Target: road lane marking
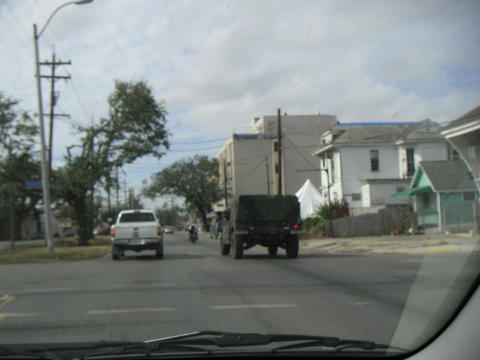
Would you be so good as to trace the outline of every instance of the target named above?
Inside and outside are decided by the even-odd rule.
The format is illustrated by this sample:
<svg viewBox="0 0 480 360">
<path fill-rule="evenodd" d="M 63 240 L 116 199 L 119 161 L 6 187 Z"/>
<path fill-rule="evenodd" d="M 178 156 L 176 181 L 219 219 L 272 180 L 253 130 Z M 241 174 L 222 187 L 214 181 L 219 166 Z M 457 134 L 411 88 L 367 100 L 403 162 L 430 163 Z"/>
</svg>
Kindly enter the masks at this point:
<svg viewBox="0 0 480 360">
<path fill-rule="evenodd" d="M 458 252 L 461 250 L 457 249 L 429 249 L 425 250 L 425 253 L 445 253 L 454 252 Z"/>
<path fill-rule="evenodd" d="M 373 304 L 372 302 L 366 301 L 359 301 L 354 303 L 356 304 L 354 305 L 359 306 L 364 306 Z"/>
<path fill-rule="evenodd" d="M 175 283 L 132 283 L 130 284 L 122 284 L 112 285 L 112 288 L 126 288 L 142 286 L 164 287 L 170 287 L 177 286 L 177 284 Z"/>
<path fill-rule="evenodd" d="M 293 304 L 247 304 L 249 305 L 244 304 L 240 304 L 238 305 L 224 305 L 212 306 L 209 308 L 213 310 L 217 310 L 240 309 L 261 308 L 289 308 L 298 307 L 297 305 Z"/>
<path fill-rule="evenodd" d="M 6 305 L 10 302 L 14 300 L 15 297 L 13 296 L 7 295 L 9 294 L 5 294 L 1 296 L 0 297 L 0 308 L 1 308 Z"/>
<path fill-rule="evenodd" d="M 168 312 L 177 310 L 174 308 L 169 308 L 167 307 L 165 308 L 148 308 L 126 309 L 122 309 L 100 310 L 92 310 L 87 312 L 88 315 L 95 315 L 114 314 L 134 313 L 137 312 Z"/>
<path fill-rule="evenodd" d="M 37 316 L 42 315 L 39 313 L 0 313 L 0 319 L 2 319 L 2 320 L 9 317 L 26 317 Z"/>
<path fill-rule="evenodd" d="M 30 289 L 23 291 L 23 293 L 27 293 L 46 292 L 58 292 L 67 291 L 80 290 L 80 288 L 78 287 L 59 287 L 55 288 L 36 288 Z"/>
</svg>

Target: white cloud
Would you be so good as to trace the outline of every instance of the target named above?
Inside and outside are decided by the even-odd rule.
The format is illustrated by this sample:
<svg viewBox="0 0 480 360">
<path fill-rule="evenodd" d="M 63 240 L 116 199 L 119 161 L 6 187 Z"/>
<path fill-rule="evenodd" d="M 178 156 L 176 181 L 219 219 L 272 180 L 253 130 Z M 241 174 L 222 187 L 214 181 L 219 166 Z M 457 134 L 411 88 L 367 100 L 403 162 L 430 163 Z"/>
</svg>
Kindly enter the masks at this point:
<svg viewBox="0 0 480 360">
<path fill-rule="evenodd" d="M 445 121 L 460 115 L 480 102 L 479 70 L 480 40 L 477 17 L 480 7 L 478 1 L 341 1 L 129 1 L 95 0 L 91 5 L 69 6 L 56 15 L 40 42 L 42 58 L 50 56 L 53 44 L 60 58 L 72 60 L 73 66 L 68 70 L 74 78 L 76 92 L 71 82 L 59 86 L 61 93 L 59 105 L 72 114 L 72 121 L 87 123 L 92 115 L 97 119 L 106 114 L 106 98 L 112 90 L 114 79 L 132 80 L 145 79 L 151 83 L 159 99 L 166 99 L 175 140 L 193 138 L 211 138 L 228 136 L 233 131 L 246 131 L 251 117 L 275 113 L 277 107 L 288 113 L 327 113 L 336 115 L 340 121 L 415 121 L 428 117 L 437 121 Z M 32 23 L 44 24 L 47 16 L 64 1 L 42 2 L 34 0 L 15 2 L 0 3 L 0 13 L 6 21 L 1 23 L 0 62 L 6 71 L 1 74 L 2 91 L 23 100 L 22 105 L 36 113 L 33 73 L 33 46 L 30 36 Z M 76 140 L 67 126 L 58 125 L 56 155 L 60 157 L 66 145 Z M 138 183 L 145 174 L 132 172 L 131 181 Z M 173 153 L 163 160 L 167 163 L 185 153 Z"/>
</svg>

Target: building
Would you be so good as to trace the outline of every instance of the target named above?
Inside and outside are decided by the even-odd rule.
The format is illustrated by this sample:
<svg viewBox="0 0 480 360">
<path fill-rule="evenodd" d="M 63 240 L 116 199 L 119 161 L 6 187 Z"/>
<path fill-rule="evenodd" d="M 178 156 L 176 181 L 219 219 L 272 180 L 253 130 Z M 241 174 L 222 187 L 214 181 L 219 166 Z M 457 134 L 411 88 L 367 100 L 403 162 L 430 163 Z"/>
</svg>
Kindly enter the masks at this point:
<svg viewBox="0 0 480 360">
<path fill-rule="evenodd" d="M 480 106 L 478 106 L 457 119 L 446 125 L 442 130 L 442 134 L 455 149 L 461 155 L 476 181 L 477 187 L 480 191 Z"/>
<path fill-rule="evenodd" d="M 452 149 L 447 143 L 440 133 L 440 126 L 431 120 L 427 119 L 419 122 L 375 123 L 341 123 L 331 128 L 322 135 L 321 147 L 313 153 L 320 158 L 320 187 L 322 195 L 322 203 L 326 203 L 330 200 L 347 201 L 354 214 L 359 214 L 365 212 L 374 212 L 387 205 L 403 205 L 408 204 L 408 198 L 391 198 L 391 195 L 403 190 L 408 186 L 418 164 L 425 160 L 446 160 L 455 155 Z"/>
<path fill-rule="evenodd" d="M 233 134 L 218 153 L 216 157 L 219 161 L 220 183 L 224 190 L 227 206 L 234 197 L 244 194 L 275 194 L 279 192 L 278 186 L 278 146 L 277 131 L 278 121 L 277 116 L 263 116 L 252 119 L 248 133 L 244 134 Z M 295 194 L 309 177 L 318 189 L 320 182 L 319 176 L 311 176 L 318 170 L 317 159 L 311 152 L 317 147 L 322 133 L 337 123 L 336 117 L 331 115 L 284 115 L 281 120 L 282 130 L 282 194 Z M 223 211 L 225 207 L 225 198 L 214 206 L 215 211 Z"/>
<path fill-rule="evenodd" d="M 468 168 L 462 160 L 445 161 L 421 161 L 407 190 L 393 195 L 393 197 L 398 198 L 409 196 L 414 199 L 413 204 L 417 219 L 417 225 L 427 232 L 443 232 L 448 231 L 455 232 L 472 231 L 475 227 L 479 195 L 474 181 Z"/>
</svg>

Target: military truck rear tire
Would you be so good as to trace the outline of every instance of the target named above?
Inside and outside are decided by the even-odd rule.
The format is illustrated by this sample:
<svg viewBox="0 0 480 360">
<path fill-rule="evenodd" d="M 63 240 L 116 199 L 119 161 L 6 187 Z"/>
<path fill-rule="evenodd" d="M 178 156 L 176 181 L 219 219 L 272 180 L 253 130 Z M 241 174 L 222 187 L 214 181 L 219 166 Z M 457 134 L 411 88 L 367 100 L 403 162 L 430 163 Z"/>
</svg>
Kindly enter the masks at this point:
<svg viewBox="0 0 480 360">
<path fill-rule="evenodd" d="M 274 257 L 277 256 L 278 250 L 278 246 L 268 246 L 268 252 L 270 257 Z"/>
<path fill-rule="evenodd" d="M 243 256 L 243 240 L 241 236 L 239 235 L 234 235 L 233 239 L 234 239 L 233 247 L 232 251 L 234 259 L 241 259 Z"/>
<path fill-rule="evenodd" d="M 221 253 L 224 257 L 225 256 L 230 254 L 230 244 L 225 244 L 223 240 L 223 239 L 220 240 L 220 245 Z"/>
<path fill-rule="evenodd" d="M 299 241 L 298 236 L 291 236 L 288 241 L 286 247 L 286 252 L 287 258 L 294 258 L 298 257 L 299 249 Z"/>
</svg>

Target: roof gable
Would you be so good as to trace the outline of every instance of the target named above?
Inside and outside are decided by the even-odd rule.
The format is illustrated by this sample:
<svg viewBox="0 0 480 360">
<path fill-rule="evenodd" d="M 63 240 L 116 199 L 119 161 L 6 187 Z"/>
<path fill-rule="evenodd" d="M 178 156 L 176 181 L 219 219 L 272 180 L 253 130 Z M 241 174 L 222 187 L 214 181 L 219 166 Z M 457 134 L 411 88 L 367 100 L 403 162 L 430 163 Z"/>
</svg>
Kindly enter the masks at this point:
<svg viewBox="0 0 480 360">
<path fill-rule="evenodd" d="M 429 140 L 433 140 L 437 139 L 439 140 L 443 140 L 443 137 L 440 132 L 441 128 L 439 124 L 429 119 L 425 119 L 417 123 L 412 127 L 407 129 L 401 136 L 399 140 L 402 141 L 410 141 Z"/>
<path fill-rule="evenodd" d="M 437 192 L 458 191 L 477 191 L 475 183 L 469 175 L 469 170 L 463 161 L 459 160 L 447 160 L 443 161 L 426 161 L 420 162 L 420 166 L 430 181 L 432 186 Z"/>
<path fill-rule="evenodd" d="M 415 173 L 411 183 L 410 188 L 416 188 L 426 186 L 430 186 L 434 188 L 432 183 L 425 172 L 422 167 L 419 167 Z"/>
</svg>

